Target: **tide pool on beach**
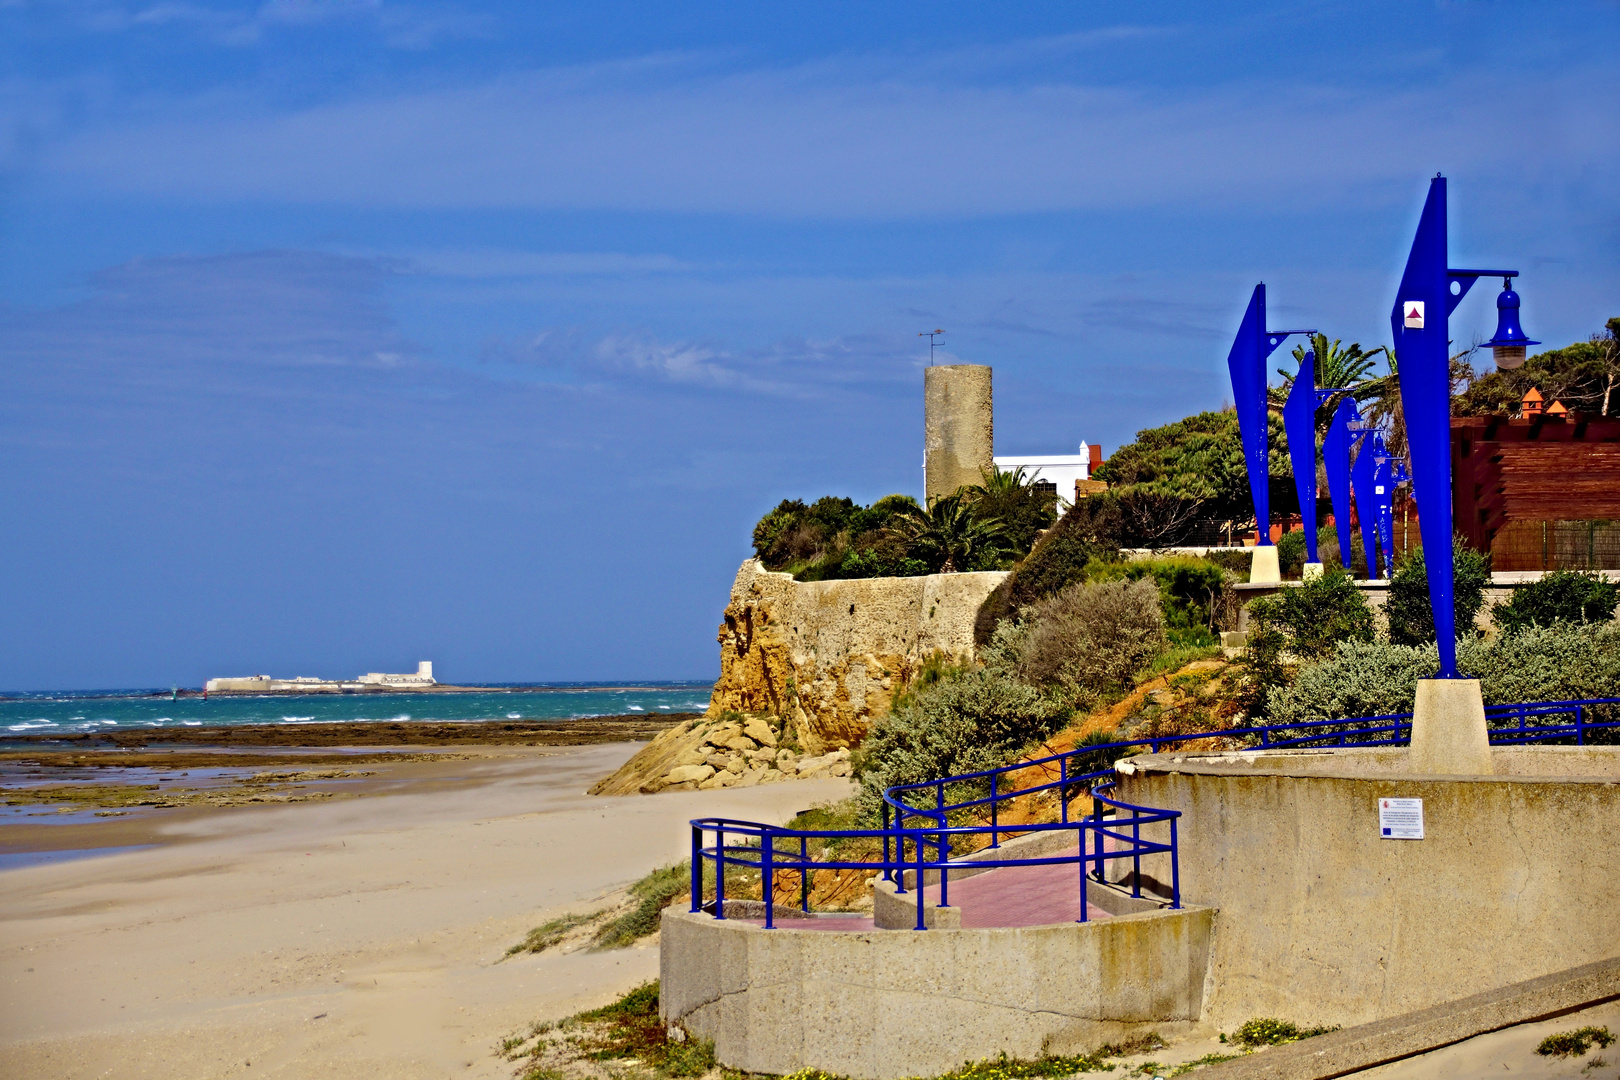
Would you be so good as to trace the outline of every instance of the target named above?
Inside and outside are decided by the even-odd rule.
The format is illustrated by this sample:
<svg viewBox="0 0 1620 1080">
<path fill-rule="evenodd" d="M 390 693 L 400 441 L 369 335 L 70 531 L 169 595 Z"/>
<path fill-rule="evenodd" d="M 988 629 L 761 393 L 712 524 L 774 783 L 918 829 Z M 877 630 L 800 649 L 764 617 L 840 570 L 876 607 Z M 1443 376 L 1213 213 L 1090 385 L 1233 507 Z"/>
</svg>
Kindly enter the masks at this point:
<svg viewBox="0 0 1620 1080">
<path fill-rule="evenodd" d="M 298 724 L 356 722 L 477 722 L 511 720 L 562 720 L 644 713 L 701 711 L 707 708 L 712 682 L 624 684 L 531 684 L 449 693 L 393 693 L 180 697 L 172 700 L 168 691 L 136 690 L 21 692 L 0 695 L 0 738 L 24 736 L 260 724 Z"/>
</svg>

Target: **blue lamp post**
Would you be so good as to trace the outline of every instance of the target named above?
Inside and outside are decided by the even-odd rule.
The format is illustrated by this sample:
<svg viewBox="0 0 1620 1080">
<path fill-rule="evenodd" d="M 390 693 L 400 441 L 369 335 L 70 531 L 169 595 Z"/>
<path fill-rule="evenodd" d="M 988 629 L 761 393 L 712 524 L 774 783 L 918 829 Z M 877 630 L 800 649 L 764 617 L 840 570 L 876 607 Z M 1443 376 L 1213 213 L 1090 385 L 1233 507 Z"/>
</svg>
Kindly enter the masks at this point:
<svg viewBox="0 0 1620 1080">
<path fill-rule="evenodd" d="M 1339 546 L 1341 564 L 1347 573 L 1351 565 L 1351 456 L 1358 438 L 1351 428 L 1359 423 L 1359 414 L 1352 401 L 1345 399 L 1338 404 L 1323 441 L 1323 458 Z"/>
<path fill-rule="evenodd" d="M 1449 316 L 1479 277 L 1514 278 L 1518 271 L 1448 269 L 1446 180 L 1437 174 L 1431 184 L 1391 315 L 1392 336 L 1400 364 L 1400 388 L 1434 623 L 1439 647 L 1439 679 L 1462 679 L 1456 664 L 1456 630 L 1453 598 L 1452 509 L 1450 442 Z"/>
<path fill-rule="evenodd" d="M 1228 363 L 1257 528 L 1255 564 L 1251 571 L 1251 582 L 1279 582 L 1275 550 L 1270 538 L 1266 360 L 1289 335 L 1312 334 L 1314 330 L 1266 331 L 1266 288 L 1263 283 L 1256 285 L 1229 354 Z"/>
<path fill-rule="evenodd" d="M 1374 450 L 1376 434 L 1367 434 L 1362 438 L 1359 452 L 1351 469 L 1355 500 L 1358 510 L 1359 526 L 1369 579 L 1378 579 L 1377 523 L 1380 507 L 1376 477 L 1377 468 Z"/>
<path fill-rule="evenodd" d="M 1315 386 L 1315 350 L 1308 350 L 1302 360 L 1288 398 L 1282 411 L 1302 523 L 1304 527 L 1307 558 L 1304 578 L 1315 577 L 1321 570 L 1316 531 L 1316 465 L 1315 416 L 1318 397 Z"/>
</svg>

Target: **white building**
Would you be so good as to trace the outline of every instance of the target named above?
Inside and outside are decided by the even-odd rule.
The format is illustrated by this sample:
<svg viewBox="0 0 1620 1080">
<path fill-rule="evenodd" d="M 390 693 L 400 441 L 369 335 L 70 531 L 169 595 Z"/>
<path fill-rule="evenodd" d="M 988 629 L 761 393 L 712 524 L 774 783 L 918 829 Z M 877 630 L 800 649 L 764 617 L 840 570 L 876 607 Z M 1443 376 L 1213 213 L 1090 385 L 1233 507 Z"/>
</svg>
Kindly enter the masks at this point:
<svg viewBox="0 0 1620 1080">
<path fill-rule="evenodd" d="M 276 679 L 263 674 L 247 677 L 209 679 L 205 684 L 205 692 L 289 693 L 315 693 L 389 689 L 424 689 L 437 685 L 433 676 L 432 661 L 420 661 L 416 674 L 368 673 L 351 682 L 321 679 L 313 677 L 301 676 L 290 679 Z"/>
<path fill-rule="evenodd" d="M 1063 506 L 1071 506 L 1075 500 L 1078 481 L 1089 481 L 1091 469 L 1101 464 L 1101 447 L 1081 442 L 1077 455 L 995 456 L 993 460 L 997 468 L 1007 473 L 1022 466 L 1027 476 L 1034 478 L 1037 483 L 1049 483 L 1054 485 Z"/>
<path fill-rule="evenodd" d="M 394 686 L 426 686 L 435 685 L 431 661 L 419 661 L 418 670 L 414 675 L 406 674 L 367 673 L 359 678 L 360 684 Z"/>
</svg>

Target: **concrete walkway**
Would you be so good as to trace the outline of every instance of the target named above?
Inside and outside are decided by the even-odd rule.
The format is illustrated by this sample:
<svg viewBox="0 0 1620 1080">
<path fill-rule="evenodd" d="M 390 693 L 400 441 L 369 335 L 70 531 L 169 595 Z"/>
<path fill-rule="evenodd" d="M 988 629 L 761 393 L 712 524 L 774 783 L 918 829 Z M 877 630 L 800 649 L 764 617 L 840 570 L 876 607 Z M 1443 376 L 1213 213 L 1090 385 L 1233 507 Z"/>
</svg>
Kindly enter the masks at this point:
<svg viewBox="0 0 1620 1080">
<path fill-rule="evenodd" d="M 1076 863 L 1002 867 L 970 877 L 951 881 L 947 895 L 951 906 L 962 909 L 961 928 L 1009 928 L 1037 926 L 1076 921 L 1081 918 L 1081 865 Z M 786 929 L 828 931 L 868 931 L 874 928 L 872 918 L 776 919 L 776 926 Z M 931 885 L 924 888 L 924 906 L 936 906 L 939 901 L 938 885 Z M 1090 903 L 1086 915 L 1091 920 L 1110 918 L 1109 913 Z M 1072 847 L 1051 857 L 1077 857 L 1078 847 Z M 906 893 L 905 900 L 915 906 L 915 893 Z M 753 924 L 763 926 L 763 919 L 749 919 Z"/>
</svg>

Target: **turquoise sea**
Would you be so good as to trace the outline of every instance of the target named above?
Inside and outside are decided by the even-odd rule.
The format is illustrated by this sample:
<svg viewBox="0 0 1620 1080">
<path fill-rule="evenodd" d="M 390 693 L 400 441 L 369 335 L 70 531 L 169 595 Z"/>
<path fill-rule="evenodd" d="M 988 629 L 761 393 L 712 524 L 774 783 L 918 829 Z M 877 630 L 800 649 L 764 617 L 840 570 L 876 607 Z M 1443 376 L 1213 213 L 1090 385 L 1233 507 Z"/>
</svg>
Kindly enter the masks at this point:
<svg viewBox="0 0 1620 1080">
<path fill-rule="evenodd" d="M 554 720 L 637 713 L 702 711 L 707 707 L 712 683 L 704 682 L 622 684 L 530 684 L 459 693 L 437 693 L 277 695 L 172 699 L 167 689 L 0 693 L 0 742 L 7 736 L 66 734 L 115 730 L 244 725 L 382 721 L 478 722 L 513 719 Z"/>
</svg>

